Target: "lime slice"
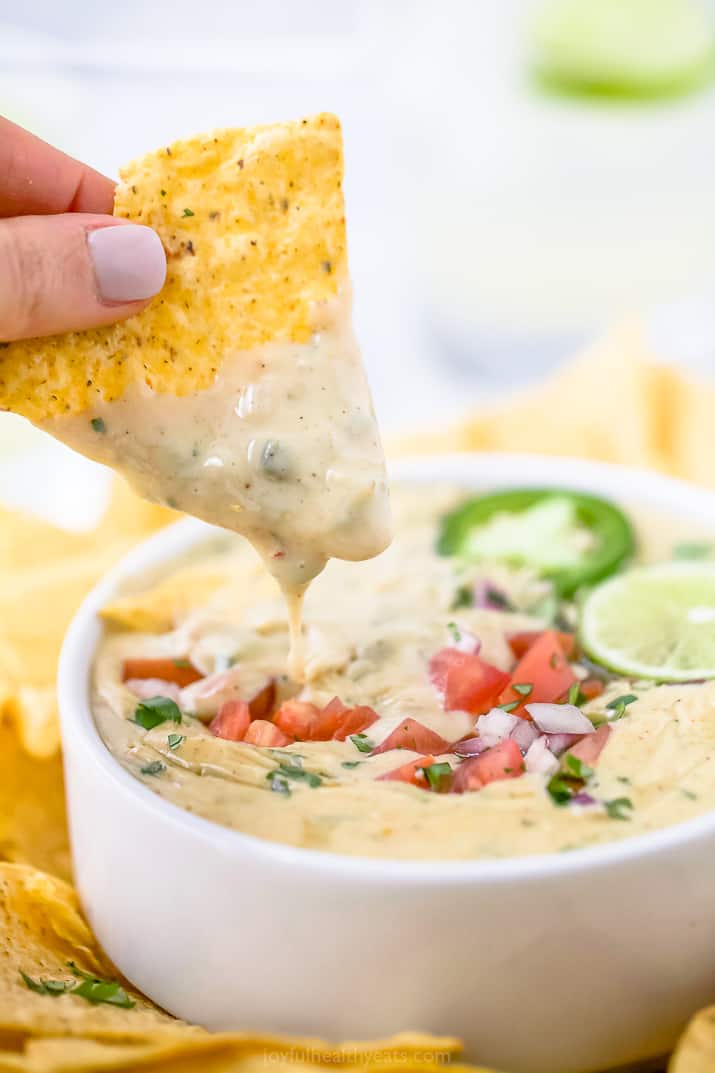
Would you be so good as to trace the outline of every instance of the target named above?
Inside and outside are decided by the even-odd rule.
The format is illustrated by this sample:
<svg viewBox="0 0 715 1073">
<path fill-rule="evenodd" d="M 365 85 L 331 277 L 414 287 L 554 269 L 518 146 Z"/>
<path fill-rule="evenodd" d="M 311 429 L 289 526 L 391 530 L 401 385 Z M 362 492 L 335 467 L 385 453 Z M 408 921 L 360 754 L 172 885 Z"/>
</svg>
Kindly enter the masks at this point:
<svg viewBox="0 0 715 1073">
<path fill-rule="evenodd" d="M 581 610 L 580 639 L 583 649 L 591 659 L 627 676 L 673 682 L 715 677 L 715 563 L 700 561 L 682 561 L 638 568 L 617 576 L 596 587 L 586 599 Z"/>
<path fill-rule="evenodd" d="M 667 95 L 682 92 L 705 80 L 711 68 L 713 53 L 713 29 L 711 21 L 697 0 L 547 0 L 540 9 L 531 35 L 537 73 L 545 83 L 565 91 L 632 97 Z"/>
</svg>

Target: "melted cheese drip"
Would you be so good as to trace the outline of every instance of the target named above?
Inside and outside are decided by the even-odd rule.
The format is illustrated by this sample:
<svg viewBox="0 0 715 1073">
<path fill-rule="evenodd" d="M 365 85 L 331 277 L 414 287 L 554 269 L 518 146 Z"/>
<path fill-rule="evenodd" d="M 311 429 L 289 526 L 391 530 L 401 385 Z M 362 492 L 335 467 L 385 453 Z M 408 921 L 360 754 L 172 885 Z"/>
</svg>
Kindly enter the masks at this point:
<svg viewBox="0 0 715 1073">
<path fill-rule="evenodd" d="M 144 385 L 135 385 L 115 402 L 99 402 L 92 412 L 52 419 L 44 428 L 84 454 L 119 470 L 140 495 L 244 535 L 254 546 L 285 594 L 291 631 L 290 673 L 299 681 L 304 678 L 301 606 L 308 585 L 331 557 L 353 561 L 371 558 L 387 547 L 392 533 L 383 453 L 366 378 L 351 325 L 349 292 L 319 308 L 313 338 L 305 344 L 281 343 L 227 355 L 214 384 L 208 390 L 183 397 L 158 394 Z"/>
</svg>

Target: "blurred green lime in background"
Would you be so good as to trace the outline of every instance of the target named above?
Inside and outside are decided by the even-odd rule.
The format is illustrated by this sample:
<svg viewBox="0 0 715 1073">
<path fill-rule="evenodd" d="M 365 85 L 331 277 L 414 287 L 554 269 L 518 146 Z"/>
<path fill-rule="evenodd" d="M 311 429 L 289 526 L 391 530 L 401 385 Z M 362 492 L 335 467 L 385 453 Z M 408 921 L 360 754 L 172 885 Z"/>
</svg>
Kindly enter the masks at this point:
<svg viewBox="0 0 715 1073">
<path fill-rule="evenodd" d="M 560 93 L 637 100 L 677 96 L 701 87 L 711 80 L 715 71 L 715 30 L 712 19 L 697 0 L 546 0 L 538 9 L 530 34 L 533 74 L 541 87 Z"/>
</svg>

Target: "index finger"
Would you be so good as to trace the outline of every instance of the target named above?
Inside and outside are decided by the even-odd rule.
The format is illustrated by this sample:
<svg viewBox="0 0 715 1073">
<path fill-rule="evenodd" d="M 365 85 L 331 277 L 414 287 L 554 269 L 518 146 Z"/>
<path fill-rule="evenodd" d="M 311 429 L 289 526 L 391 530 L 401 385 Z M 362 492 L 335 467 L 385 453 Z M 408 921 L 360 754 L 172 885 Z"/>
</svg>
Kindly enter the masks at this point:
<svg viewBox="0 0 715 1073">
<path fill-rule="evenodd" d="M 61 152 L 8 120 L 0 117 L 0 217 L 34 214 L 52 214 L 76 211 L 107 214 L 113 211 L 114 183 L 100 173 Z"/>
</svg>

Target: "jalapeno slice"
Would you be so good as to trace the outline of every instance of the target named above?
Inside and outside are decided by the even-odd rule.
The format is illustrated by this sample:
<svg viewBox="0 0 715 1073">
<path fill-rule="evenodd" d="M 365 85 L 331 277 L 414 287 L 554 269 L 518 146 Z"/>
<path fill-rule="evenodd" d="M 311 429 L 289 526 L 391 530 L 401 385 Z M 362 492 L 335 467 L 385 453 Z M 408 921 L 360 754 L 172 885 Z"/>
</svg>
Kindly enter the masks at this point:
<svg viewBox="0 0 715 1073">
<path fill-rule="evenodd" d="M 442 519 L 437 549 L 441 555 L 476 560 L 489 559 L 532 567 L 542 576 L 550 579 L 561 597 L 569 597 L 581 586 L 591 584 L 613 574 L 635 551 L 635 535 L 629 520 L 617 506 L 607 500 L 567 489 L 551 488 L 524 488 L 491 493 L 467 500 Z"/>
</svg>

